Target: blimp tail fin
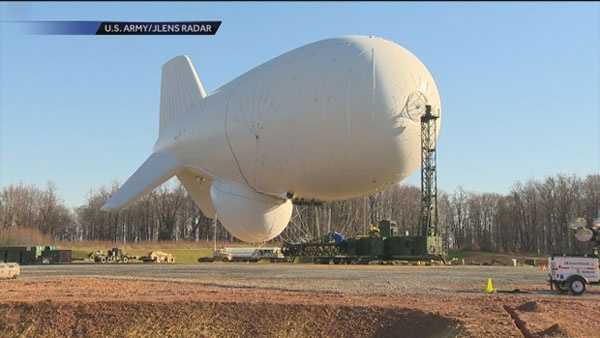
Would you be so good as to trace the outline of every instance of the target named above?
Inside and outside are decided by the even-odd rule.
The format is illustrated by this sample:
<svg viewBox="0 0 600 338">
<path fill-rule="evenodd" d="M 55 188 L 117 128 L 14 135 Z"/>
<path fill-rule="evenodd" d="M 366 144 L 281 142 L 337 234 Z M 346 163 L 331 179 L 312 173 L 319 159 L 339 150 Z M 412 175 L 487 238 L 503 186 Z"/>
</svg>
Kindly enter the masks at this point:
<svg viewBox="0 0 600 338">
<path fill-rule="evenodd" d="M 127 206 L 138 198 L 152 190 L 175 175 L 177 167 L 177 163 L 174 155 L 167 152 L 158 152 L 151 155 L 120 188 L 117 192 L 112 195 L 102 208 L 105 210 L 115 209 Z"/>
<path fill-rule="evenodd" d="M 200 100 L 206 97 L 206 92 L 189 57 L 184 55 L 173 58 L 162 66 L 162 70 L 160 108 L 160 118 L 159 137 L 162 132 L 174 124 L 180 115 L 188 113 L 193 105 Z"/>
</svg>

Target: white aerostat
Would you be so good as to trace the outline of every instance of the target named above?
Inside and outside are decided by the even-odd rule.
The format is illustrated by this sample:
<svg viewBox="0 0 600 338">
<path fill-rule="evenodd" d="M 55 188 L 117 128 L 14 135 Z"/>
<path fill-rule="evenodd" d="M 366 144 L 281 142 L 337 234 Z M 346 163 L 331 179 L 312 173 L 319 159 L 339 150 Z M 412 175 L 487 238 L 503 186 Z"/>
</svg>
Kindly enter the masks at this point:
<svg viewBox="0 0 600 338">
<path fill-rule="evenodd" d="M 204 214 L 212 219 L 216 215 L 229 232 L 241 240 L 249 242 L 262 242 L 278 236 L 289 223 L 292 211 L 292 201 L 330 201 L 351 198 L 376 192 L 404 179 L 418 167 L 420 159 L 420 117 L 425 111 L 425 105 L 431 105 L 433 114 L 440 115 L 441 105 L 436 85 L 429 71 L 412 53 L 393 42 L 378 37 L 351 36 L 318 41 L 290 51 L 251 70 L 207 95 L 189 57 L 177 56 L 162 67 L 159 135 L 153 153 L 111 198 L 103 208 L 110 209 L 124 206 L 176 175 Z"/>
</svg>

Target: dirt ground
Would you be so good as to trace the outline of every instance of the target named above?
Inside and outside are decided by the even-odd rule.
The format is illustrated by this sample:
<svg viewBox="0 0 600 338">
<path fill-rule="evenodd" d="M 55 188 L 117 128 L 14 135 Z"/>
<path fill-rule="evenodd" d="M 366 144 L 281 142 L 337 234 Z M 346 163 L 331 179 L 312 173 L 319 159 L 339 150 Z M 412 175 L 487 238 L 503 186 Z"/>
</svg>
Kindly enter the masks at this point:
<svg viewBox="0 0 600 338">
<path fill-rule="evenodd" d="M 583 297 L 551 294 L 543 281 L 544 273 L 530 269 L 402 267 L 379 267 L 277 266 L 210 264 L 205 266 L 161 267 L 165 275 L 145 276 L 152 267 L 122 267 L 128 271 L 126 276 L 109 273 L 116 267 L 82 269 L 76 266 L 67 267 L 25 268 L 20 279 L 0 282 L 0 317 L 0 337 L 7 337 L 234 337 L 529 337 L 600 337 L 600 292 L 592 289 Z M 496 287 L 505 291 L 518 286 L 523 294 L 500 293 L 489 295 L 482 292 L 486 275 L 495 276 Z M 410 287 L 381 289 L 386 282 L 390 284 L 403 282 Z M 318 284 L 301 283 L 301 288 L 294 282 L 303 280 L 301 276 Z M 421 288 L 411 288 L 413 281 L 420 281 Z M 319 284 L 336 284 L 336 287 L 315 287 Z M 441 277 L 453 281 L 441 286 Z M 517 283 L 519 274 L 523 283 Z"/>
</svg>

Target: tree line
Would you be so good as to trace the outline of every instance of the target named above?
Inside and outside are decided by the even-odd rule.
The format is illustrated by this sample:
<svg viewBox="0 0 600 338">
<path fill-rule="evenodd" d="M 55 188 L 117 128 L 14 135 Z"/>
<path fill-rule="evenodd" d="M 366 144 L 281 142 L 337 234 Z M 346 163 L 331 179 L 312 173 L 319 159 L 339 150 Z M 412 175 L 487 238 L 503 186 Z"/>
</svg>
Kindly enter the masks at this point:
<svg viewBox="0 0 600 338">
<path fill-rule="evenodd" d="M 575 217 L 583 217 L 590 225 L 600 212 L 600 173 L 583 177 L 559 175 L 514 184 L 508 194 L 469 192 L 460 188 L 450 193 L 441 191 L 438 195 L 439 230 L 451 249 L 482 250 L 500 252 L 526 252 L 542 254 L 557 252 L 588 251 L 590 244 L 576 242 L 568 225 Z M 73 209 L 68 208 L 57 195 L 55 186 L 50 183 L 45 189 L 23 184 L 9 185 L 0 191 L 0 230 L 17 227 L 33 228 L 57 240 L 104 240 L 118 242 L 133 242 L 167 240 L 205 240 L 236 241 L 221 225 L 204 216 L 180 184 L 163 185 L 126 208 L 116 211 L 104 211 L 100 208 L 118 188 L 117 184 L 92 190 L 83 205 Z M 382 192 L 366 197 L 328 203 L 318 206 L 295 205 L 289 226 L 275 241 L 295 241 L 316 239 L 332 231 L 337 231 L 349 236 L 367 233 L 369 225 L 383 219 L 397 221 L 401 234 L 419 234 L 420 212 L 420 188 L 408 185 L 395 185 Z"/>
</svg>

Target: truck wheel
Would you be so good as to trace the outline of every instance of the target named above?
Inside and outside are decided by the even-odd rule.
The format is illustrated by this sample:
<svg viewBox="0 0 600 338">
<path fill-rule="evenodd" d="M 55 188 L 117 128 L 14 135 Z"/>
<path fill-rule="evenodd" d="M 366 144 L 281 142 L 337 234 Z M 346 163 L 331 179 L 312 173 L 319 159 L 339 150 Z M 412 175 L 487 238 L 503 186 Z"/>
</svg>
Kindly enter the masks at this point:
<svg viewBox="0 0 600 338">
<path fill-rule="evenodd" d="M 569 282 L 569 289 L 573 295 L 579 296 L 580 295 L 584 293 L 586 289 L 586 283 L 584 279 L 580 277 L 573 277 Z"/>
<path fill-rule="evenodd" d="M 128 257 L 123 257 L 122 260 L 123 263 L 126 264 L 128 263 Z"/>
</svg>

